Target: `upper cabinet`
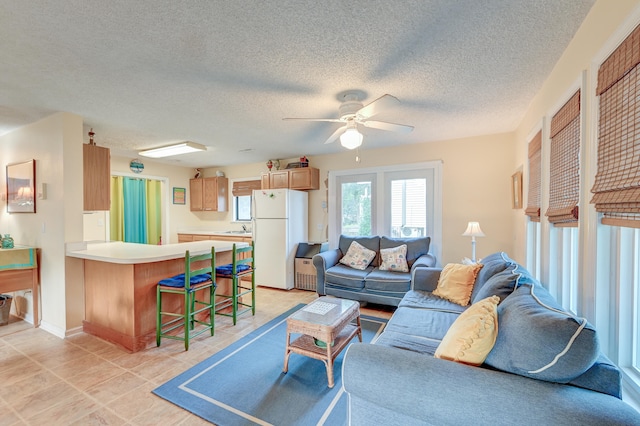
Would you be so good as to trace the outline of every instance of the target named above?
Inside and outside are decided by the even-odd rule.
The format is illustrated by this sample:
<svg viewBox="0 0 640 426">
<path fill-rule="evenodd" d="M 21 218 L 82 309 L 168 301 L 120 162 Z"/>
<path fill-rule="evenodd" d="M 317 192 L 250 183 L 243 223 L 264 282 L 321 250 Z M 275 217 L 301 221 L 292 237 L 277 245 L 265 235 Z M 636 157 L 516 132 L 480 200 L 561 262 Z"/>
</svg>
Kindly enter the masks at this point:
<svg viewBox="0 0 640 426">
<path fill-rule="evenodd" d="M 314 190 L 319 189 L 319 169 L 310 167 L 304 167 L 302 168 L 286 169 L 262 174 L 261 178 L 262 184 L 262 189 L 281 189 L 285 188 L 299 190 Z"/>
<path fill-rule="evenodd" d="M 225 212 L 228 208 L 228 179 L 225 177 L 206 177 L 208 178 L 190 179 L 190 211 L 214 211 Z"/>
<path fill-rule="evenodd" d="M 100 147 L 94 144 L 83 144 L 83 205 L 84 211 L 101 211 L 110 210 L 110 152 L 108 148 Z"/>
</svg>

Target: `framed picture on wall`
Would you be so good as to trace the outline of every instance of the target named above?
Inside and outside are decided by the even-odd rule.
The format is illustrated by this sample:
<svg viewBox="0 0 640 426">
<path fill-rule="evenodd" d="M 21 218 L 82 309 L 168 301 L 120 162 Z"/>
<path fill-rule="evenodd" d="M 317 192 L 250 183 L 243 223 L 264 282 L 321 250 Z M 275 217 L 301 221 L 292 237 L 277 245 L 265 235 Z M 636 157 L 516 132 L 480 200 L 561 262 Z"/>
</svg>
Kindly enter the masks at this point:
<svg viewBox="0 0 640 426">
<path fill-rule="evenodd" d="M 25 162 L 10 164 L 6 166 L 6 176 L 7 212 L 12 213 L 36 213 L 36 201 L 35 192 L 36 184 L 35 179 L 36 175 L 35 168 L 35 160 L 31 160 Z"/>
<path fill-rule="evenodd" d="M 519 171 L 512 175 L 512 209 L 522 209 L 522 173 L 523 172 Z"/>
<path fill-rule="evenodd" d="M 186 188 L 182 188 L 174 187 L 173 190 L 173 204 L 182 204 L 182 205 L 186 204 Z"/>
</svg>

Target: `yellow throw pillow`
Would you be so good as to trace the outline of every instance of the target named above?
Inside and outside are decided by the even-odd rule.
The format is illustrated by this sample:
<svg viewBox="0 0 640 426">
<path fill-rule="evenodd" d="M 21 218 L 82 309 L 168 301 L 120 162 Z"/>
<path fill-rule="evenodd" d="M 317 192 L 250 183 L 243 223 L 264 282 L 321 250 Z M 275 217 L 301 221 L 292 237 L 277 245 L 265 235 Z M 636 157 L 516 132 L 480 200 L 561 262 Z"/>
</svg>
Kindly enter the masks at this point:
<svg viewBox="0 0 640 426">
<path fill-rule="evenodd" d="M 496 341 L 498 330 L 497 305 L 500 301 L 499 296 L 491 296 L 475 303 L 460 315 L 450 327 L 436 351 L 434 357 L 471 365 L 478 366 L 484 362 Z"/>
<path fill-rule="evenodd" d="M 467 306 L 469 302 L 477 274 L 484 265 L 478 264 L 467 265 L 450 263 L 445 266 L 440 275 L 437 287 L 432 294 L 445 299 L 462 306 Z"/>
</svg>

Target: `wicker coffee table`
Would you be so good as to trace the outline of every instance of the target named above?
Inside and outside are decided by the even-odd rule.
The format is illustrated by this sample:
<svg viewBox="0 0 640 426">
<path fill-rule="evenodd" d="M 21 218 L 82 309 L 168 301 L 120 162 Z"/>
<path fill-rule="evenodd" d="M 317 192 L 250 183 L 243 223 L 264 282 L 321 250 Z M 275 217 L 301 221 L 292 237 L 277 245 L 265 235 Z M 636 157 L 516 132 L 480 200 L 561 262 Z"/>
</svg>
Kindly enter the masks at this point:
<svg viewBox="0 0 640 426">
<path fill-rule="evenodd" d="M 305 307 L 296 312 L 287 318 L 287 338 L 283 372 L 287 373 L 290 353 L 295 353 L 323 361 L 326 367 L 329 389 L 334 386 L 333 364 L 335 359 L 357 333 L 361 343 L 362 337 L 360 319 L 359 302 L 330 297 L 320 297 Z M 300 334 L 292 343 L 291 339 L 291 333 Z"/>
</svg>

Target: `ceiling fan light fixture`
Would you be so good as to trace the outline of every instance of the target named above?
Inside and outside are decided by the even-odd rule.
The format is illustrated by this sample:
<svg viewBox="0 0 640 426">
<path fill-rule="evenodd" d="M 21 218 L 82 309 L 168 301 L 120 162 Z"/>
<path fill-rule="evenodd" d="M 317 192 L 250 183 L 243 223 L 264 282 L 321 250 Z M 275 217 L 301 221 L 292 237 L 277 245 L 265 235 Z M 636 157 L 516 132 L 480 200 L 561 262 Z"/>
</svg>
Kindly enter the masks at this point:
<svg viewBox="0 0 640 426">
<path fill-rule="evenodd" d="M 340 137 L 340 142 L 342 146 L 346 148 L 351 150 L 359 147 L 362 143 L 363 139 L 363 135 L 354 127 L 352 128 L 348 128 Z"/>
<path fill-rule="evenodd" d="M 160 158 L 183 154 L 207 150 L 206 146 L 197 143 L 191 142 L 183 142 L 176 144 L 167 146 L 143 151 L 139 152 L 139 155 L 148 157 L 153 158 Z"/>
</svg>

